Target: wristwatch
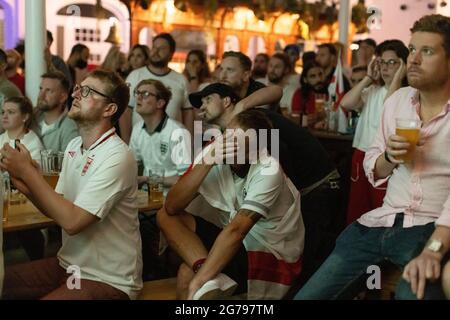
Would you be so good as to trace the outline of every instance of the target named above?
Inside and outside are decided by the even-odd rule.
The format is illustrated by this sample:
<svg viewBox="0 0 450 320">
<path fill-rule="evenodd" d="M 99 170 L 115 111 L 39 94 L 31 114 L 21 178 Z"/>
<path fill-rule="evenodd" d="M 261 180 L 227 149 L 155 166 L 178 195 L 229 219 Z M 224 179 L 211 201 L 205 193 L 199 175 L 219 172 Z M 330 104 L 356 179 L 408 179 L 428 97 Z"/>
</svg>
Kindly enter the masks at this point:
<svg viewBox="0 0 450 320">
<path fill-rule="evenodd" d="M 426 245 L 426 248 L 431 251 L 437 253 L 441 253 L 441 251 L 443 248 L 443 244 L 441 241 L 434 239 L 429 239 Z"/>
</svg>

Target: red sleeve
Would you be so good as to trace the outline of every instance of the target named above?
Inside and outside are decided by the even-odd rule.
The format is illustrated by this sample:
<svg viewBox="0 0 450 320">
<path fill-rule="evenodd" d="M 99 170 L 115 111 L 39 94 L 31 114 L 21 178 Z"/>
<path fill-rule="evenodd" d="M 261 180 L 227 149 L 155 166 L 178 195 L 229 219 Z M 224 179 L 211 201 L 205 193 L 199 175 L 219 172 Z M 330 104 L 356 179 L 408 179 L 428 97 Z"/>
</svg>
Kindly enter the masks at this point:
<svg viewBox="0 0 450 320">
<path fill-rule="evenodd" d="M 295 113 L 300 113 L 301 94 L 301 90 L 299 89 L 297 89 L 294 94 L 292 100 L 292 105 L 291 103 L 292 108 L 292 112 Z"/>
</svg>

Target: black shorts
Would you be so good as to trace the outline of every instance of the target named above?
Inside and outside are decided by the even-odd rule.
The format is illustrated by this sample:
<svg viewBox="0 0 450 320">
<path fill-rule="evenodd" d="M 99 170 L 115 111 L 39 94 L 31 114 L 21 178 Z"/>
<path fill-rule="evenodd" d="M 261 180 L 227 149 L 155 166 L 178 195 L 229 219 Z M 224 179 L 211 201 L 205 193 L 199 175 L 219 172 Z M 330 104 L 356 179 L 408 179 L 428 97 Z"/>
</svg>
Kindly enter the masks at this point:
<svg viewBox="0 0 450 320">
<path fill-rule="evenodd" d="M 242 242 L 240 246 L 233 258 L 221 272 L 225 274 L 231 278 L 239 284 L 235 292 L 235 294 L 247 293 L 247 283 L 248 263 L 247 252 Z M 222 229 L 198 216 L 192 216 L 195 218 L 196 226 L 196 234 L 197 234 L 208 251 L 210 251 L 216 239 L 222 230 Z"/>
</svg>

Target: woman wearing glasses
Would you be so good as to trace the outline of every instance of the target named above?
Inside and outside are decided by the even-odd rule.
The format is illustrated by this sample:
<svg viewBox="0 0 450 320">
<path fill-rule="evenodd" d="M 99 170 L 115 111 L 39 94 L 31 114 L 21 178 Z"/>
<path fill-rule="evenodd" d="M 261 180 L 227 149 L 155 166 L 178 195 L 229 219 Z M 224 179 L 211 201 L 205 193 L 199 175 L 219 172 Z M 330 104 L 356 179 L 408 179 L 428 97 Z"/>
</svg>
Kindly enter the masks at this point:
<svg viewBox="0 0 450 320">
<path fill-rule="evenodd" d="M 383 110 L 384 101 L 394 92 L 403 86 L 407 86 L 406 79 L 406 62 L 409 52 L 406 46 L 400 40 L 386 40 L 376 48 L 377 58 L 372 60 L 368 67 L 367 75 L 343 97 L 341 104 L 344 108 L 360 112 L 360 118 L 359 118 L 353 142 L 354 152 L 352 160 L 351 185 L 351 189 L 347 217 L 347 223 L 349 224 L 356 220 L 363 214 L 371 210 L 381 206 L 385 194 L 386 184 L 375 188 L 367 181 L 363 167 L 363 163 L 365 152 L 369 149 L 378 130 Z"/>
</svg>

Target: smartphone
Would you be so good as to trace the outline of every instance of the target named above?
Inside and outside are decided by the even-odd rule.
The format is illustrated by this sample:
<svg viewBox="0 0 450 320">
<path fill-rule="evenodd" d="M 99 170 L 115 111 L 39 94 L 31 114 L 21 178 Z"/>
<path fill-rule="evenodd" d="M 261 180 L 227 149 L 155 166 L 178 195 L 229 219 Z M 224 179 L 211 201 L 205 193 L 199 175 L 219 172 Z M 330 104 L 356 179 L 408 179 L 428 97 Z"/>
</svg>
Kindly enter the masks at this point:
<svg viewBox="0 0 450 320">
<path fill-rule="evenodd" d="M 14 144 L 14 148 L 17 150 L 19 150 L 19 148 L 18 144 L 20 143 L 20 139 L 15 139 Z"/>
</svg>

